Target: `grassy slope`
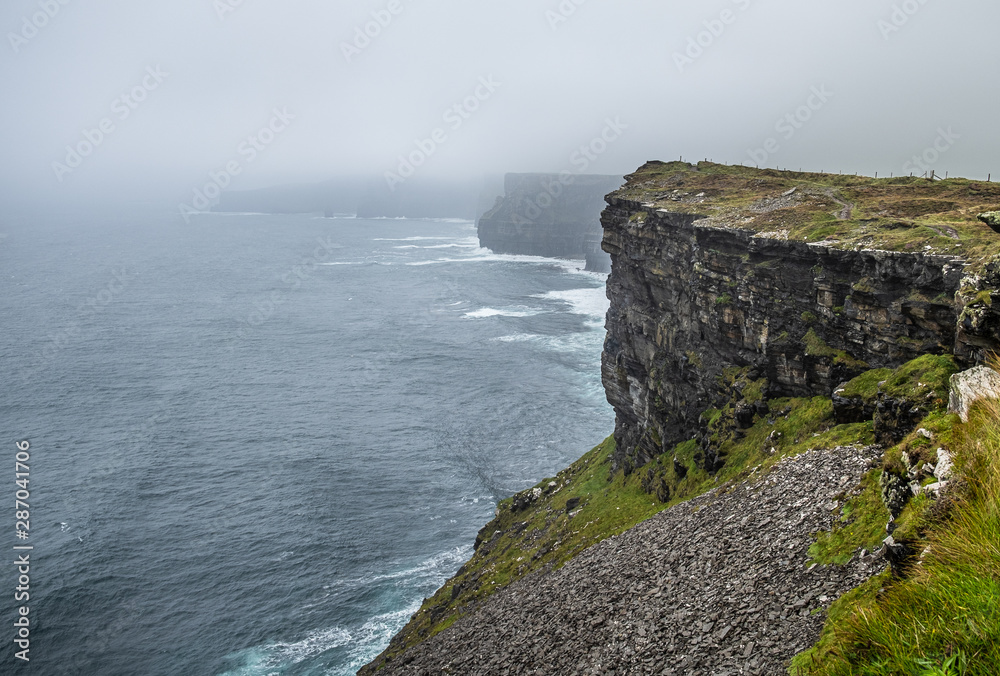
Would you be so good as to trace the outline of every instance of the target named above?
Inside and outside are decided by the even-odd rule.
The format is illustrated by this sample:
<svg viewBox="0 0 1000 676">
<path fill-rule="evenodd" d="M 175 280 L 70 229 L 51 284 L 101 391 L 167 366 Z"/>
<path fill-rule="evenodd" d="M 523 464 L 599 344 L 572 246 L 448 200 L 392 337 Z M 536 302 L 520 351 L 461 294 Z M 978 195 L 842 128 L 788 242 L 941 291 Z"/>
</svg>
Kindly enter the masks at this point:
<svg viewBox="0 0 1000 676">
<path fill-rule="evenodd" d="M 1000 184 L 962 179 L 934 180 L 906 177 L 873 179 L 868 177 L 754 169 L 703 162 L 697 164 L 650 162 L 628 177 L 630 182 L 616 194 L 666 211 L 701 214 L 709 217 L 703 224 L 785 234 L 793 240 L 825 243 L 835 248 L 921 252 L 960 256 L 977 265 L 995 254 L 1000 237 L 976 217 L 981 213 L 1000 208 Z M 784 195 L 794 188 L 796 193 Z"/>
<path fill-rule="evenodd" d="M 946 518 L 928 519 L 918 533 L 918 551 L 925 551 L 922 562 L 912 568 L 908 576 L 898 581 L 886 573 L 839 600 L 831 610 L 819 645 L 795 659 L 792 673 L 813 676 L 888 676 L 898 674 L 985 676 L 997 674 L 1000 663 L 1000 462 L 1000 403 L 994 401 L 978 406 L 967 425 L 953 421 L 952 449 L 957 451 L 958 469 L 964 482 Z"/>
<path fill-rule="evenodd" d="M 757 417 L 753 426 L 734 436 L 723 423 L 732 416 L 732 406 L 706 411 L 704 418 L 727 463 L 716 475 L 709 475 L 696 460 L 700 450 L 694 440 L 683 443 L 626 478 L 622 472 L 611 475 L 609 464 L 615 441 L 610 438 L 557 475 L 536 485 L 541 497 L 522 510 L 512 511 L 514 500 L 532 493 L 530 489 L 499 503 L 496 518 L 481 531 L 482 543 L 472 558 L 433 596 L 426 601 L 384 654 L 391 658 L 444 629 L 496 591 L 534 571 L 558 567 L 589 546 L 629 528 L 668 507 L 715 488 L 767 470 L 779 460 L 814 448 L 873 443 L 872 423 L 836 425 L 831 402 L 827 397 L 770 400 L 770 414 Z M 872 548 L 882 539 L 887 516 L 879 498 L 877 470 L 844 509 L 842 528 L 820 540 L 812 554 L 817 562 L 826 563 L 848 559 L 859 547 Z M 879 381 L 895 395 L 908 391 L 922 398 L 929 392 L 940 393 L 955 368 L 950 358 L 927 356 L 893 371 L 878 371 L 878 382 L 863 376 L 849 385 L 857 396 L 875 397 Z M 649 495 L 650 475 L 667 483 L 669 496 L 665 502 Z M 742 396 L 755 397 L 755 383 L 747 383 Z M 920 521 L 910 516 L 912 509 L 900 516 L 900 522 Z M 741 376 L 735 368 L 725 377 L 731 382 Z M 896 451 L 917 442 L 909 437 Z M 943 399 L 936 398 L 936 407 L 943 406 Z"/>
<path fill-rule="evenodd" d="M 885 573 L 838 600 L 830 610 L 822 638 L 813 649 L 795 658 L 791 672 L 803 676 L 888 676 L 896 674 L 984 676 L 997 674 L 1000 661 L 1000 452 L 1000 401 L 978 404 L 967 424 L 942 412 L 928 416 L 923 426 L 935 434 L 934 448 L 943 445 L 955 452 L 958 472 L 946 512 L 924 497 L 912 500 L 894 537 L 907 537 L 915 551 L 924 552 L 919 563 L 909 568 L 902 580 Z M 911 457 L 927 458 L 927 442 L 916 433 L 885 455 L 888 469 L 905 450 Z"/>
<path fill-rule="evenodd" d="M 395 637 L 386 654 L 392 656 L 450 626 L 458 617 L 474 608 L 476 604 L 511 582 L 537 570 L 561 565 L 588 546 L 627 529 L 661 510 L 664 506 L 642 490 L 635 476 L 626 479 L 621 472 L 611 478 L 610 459 L 614 449 L 614 439 L 609 438 L 556 476 L 542 481 L 536 486 L 543 495 L 527 508 L 516 512 L 512 511 L 513 497 L 498 504 L 497 517 L 484 528 L 481 534 L 485 539 L 472 558 L 432 597 L 427 599 L 402 632 Z M 567 510 L 567 502 L 579 500 L 572 510 Z"/>
</svg>

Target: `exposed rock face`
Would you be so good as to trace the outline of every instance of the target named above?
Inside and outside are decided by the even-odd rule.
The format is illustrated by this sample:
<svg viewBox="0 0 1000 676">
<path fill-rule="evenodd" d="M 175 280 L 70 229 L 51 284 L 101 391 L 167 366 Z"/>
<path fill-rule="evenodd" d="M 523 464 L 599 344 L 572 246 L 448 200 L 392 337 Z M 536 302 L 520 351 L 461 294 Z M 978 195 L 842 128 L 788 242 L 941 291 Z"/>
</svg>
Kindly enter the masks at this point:
<svg viewBox="0 0 1000 676">
<path fill-rule="evenodd" d="M 787 660 L 816 641 L 824 621 L 821 609 L 886 566 L 885 556 L 860 554 L 844 566 L 806 566 L 814 532 L 830 528 L 844 490 L 857 484 L 879 455 L 879 449 L 846 447 L 816 451 L 782 461 L 763 477 L 756 476 L 730 490 L 717 490 L 664 511 L 621 535 L 591 547 L 554 572 L 531 575 L 507 587 L 441 633 L 421 643 L 391 662 L 368 665 L 361 673 L 409 676 L 447 674 L 482 676 L 501 674 L 670 674 L 674 675 L 747 674 L 766 676 L 787 673 Z"/>
<path fill-rule="evenodd" d="M 996 255 L 983 269 L 979 274 L 970 275 L 963 279 L 957 300 L 961 307 L 958 325 L 958 338 L 955 349 L 957 356 L 969 364 L 982 363 L 994 352 L 1000 352 L 1000 281 L 1000 255 Z"/>
<path fill-rule="evenodd" d="M 601 238 L 600 214 L 604 206 L 604 196 L 622 185 L 623 179 L 618 176 L 539 174 L 508 174 L 505 178 L 505 195 L 497 201 L 496 206 L 479 219 L 478 230 L 481 245 L 498 253 L 503 253 L 579 259 L 587 258 L 589 269 L 610 268 L 607 256 L 593 243 Z"/>
<path fill-rule="evenodd" d="M 1000 211 L 994 211 L 992 212 L 987 212 L 979 215 L 978 219 L 990 226 L 995 232 L 1000 233 Z"/>
<path fill-rule="evenodd" d="M 959 335 L 958 322 L 962 308 L 953 300 L 963 281 L 964 260 L 948 256 L 866 250 L 841 250 L 820 244 L 808 244 L 737 229 L 700 225 L 698 215 L 672 213 L 612 195 L 602 218 L 605 230 L 604 247 L 611 255 L 614 267 L 607 286 L 611 304 L 603 362 L 603 378 L 609 401 L 616 410 L 617 466 L 630 471 L 696 434 L 701 413 L 715 402 L 719 376 L 726 367 L 748 367 L 751 378 L 767 378 L 766 397 L 831 395 L 836 386 L 868 368 L 895 367 L 922 354 L 959 352 L 968 359 L 978 348 L 971 345 L 969 335 L 982 336 L 984 344 L 998 344 L 988 318 Z"/>
<path fill-rule="evenodd" d="M 1000 374 L 988 367 L 977 367 L 952 376 L 949 408 L 950 412 L 959 414 L 963 422 L 968 422 L 968 417 L 971 406 L 978 400 L 1000 397 Z"/>
<path fill-rule="evenodd" d="M 839 391 L 835 390 L 832 396 L 832 401 L 834 412 L 834 416 L 837 424 L 848 424 L 864 422 L 873 419 L 876 412 L 876 404 L 867 402 L 862 397 L 846 397 L 840 396 Z"/>
<path fill-rule="evenodd" d="M 915 429 L 917 424 L 926 417 L 928 411 L 915 402 L 905 399 L 897 399 L 883 396 L 877 403 L 873 419 L 874 431 L 876 442 L 886 447 L 894 446 Z"/>
</svg>

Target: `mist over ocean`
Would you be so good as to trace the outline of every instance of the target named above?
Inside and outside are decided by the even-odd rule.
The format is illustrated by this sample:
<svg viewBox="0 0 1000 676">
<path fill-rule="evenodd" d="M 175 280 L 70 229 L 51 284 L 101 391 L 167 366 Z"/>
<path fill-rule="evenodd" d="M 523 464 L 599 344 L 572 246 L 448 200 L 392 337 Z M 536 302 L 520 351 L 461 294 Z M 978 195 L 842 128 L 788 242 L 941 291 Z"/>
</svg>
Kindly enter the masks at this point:
<svg viewBox="0 0 1000 676">
<path fill-rule="evenodd" d="M 2 412 L 9 461 L 17 439 L 31 442 L 31 662 L 15 673 L 46 676 L 63 674 L 240 676 L 350 674 L 377 654 L 417 607 L 470 556 L 476 531 L 492 517 L 495 501 L 560 470 L 610 434 L 614 421 L 599 381 L 606 280 L 566 261 L 492 254 L 479 248 L 473 223 L 458 221 L 324 219 L 312 216 L 205 215 L 185 224 L 176 214 L 136 211 L 111 214 L 5 216 L 0 224 Z M 17 584 L 13 565 L 0 574 L 4 591 Z M 0 673 L 14 673 L 12 650 L 3 650 Z M 16 616 L 8 602 L 0 618 L 9 628 Z"/>
</svg>

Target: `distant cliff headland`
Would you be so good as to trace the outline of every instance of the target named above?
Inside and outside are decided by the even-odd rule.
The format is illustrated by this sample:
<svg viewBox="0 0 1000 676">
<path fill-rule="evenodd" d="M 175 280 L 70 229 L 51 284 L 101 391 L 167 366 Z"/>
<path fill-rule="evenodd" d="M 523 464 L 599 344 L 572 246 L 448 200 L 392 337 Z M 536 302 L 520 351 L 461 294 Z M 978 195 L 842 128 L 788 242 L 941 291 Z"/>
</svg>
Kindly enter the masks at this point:
<svg viewBox="0 0 1000 676">
<path fill-rule="evenodd" d="M 478 219 L 477 226 L 481 246 L 500 253 L 585 260 L 587 271 L 610 272 L 610 257 L 601 247 L 603 235 L 600 219 L 607 194 L 621 187 L 625 179 L 618 176 L 563 174 L 507 174 L 501 182 L 499 178 L 459 181 L 413 179 L 390 190 L 383 180 L 343 179 L 307 184 L 293 184 L 253 190 L 224 192 L 213 210 L 219 212 L 256 213 L 321 213 L 327 215 L 355 215 L 359 218 L 445 218 Z"/>
<path fill-rule="evenodd" d="M 504 194 L 490 211 L 481 216 L 478 222 L 480 245 L 498 253 L 517 254 L 576 259 L 586 259 L 586 269 L 599 272 L 610 272 L 610 258 L 601 248 L 602 233 L 600 219 L 605 195 L 621 186 L 625 180 L 618 176 L 553 174 L 506 174 L 504 182 Z"/>
<path fill-rule="evenodd" d="M 602 218 L 604 248 L 612 262 L 602 379 L 617 419 L 613 436 L 554 477 L 499 503 L 495 518 L 479 532 L 474 557 L 429 600 L 363 674 L 780 674 L 819 676 L 916 674 L 988 676 L 1000 662 L 1000 618 L 996 611 L 996 582 L 1000 575 L 1000 305 L 1000 184 L 969 180 L 887 179 L 764 170 L 719 165 L 649 162 L 608 198 Z M 544 179 L 508 177 L 505 199 L 480 222 L 480 234 L 513 248 L 535 246 L 532 229 L 514 227 L 514 217 Z"/>
</svg>

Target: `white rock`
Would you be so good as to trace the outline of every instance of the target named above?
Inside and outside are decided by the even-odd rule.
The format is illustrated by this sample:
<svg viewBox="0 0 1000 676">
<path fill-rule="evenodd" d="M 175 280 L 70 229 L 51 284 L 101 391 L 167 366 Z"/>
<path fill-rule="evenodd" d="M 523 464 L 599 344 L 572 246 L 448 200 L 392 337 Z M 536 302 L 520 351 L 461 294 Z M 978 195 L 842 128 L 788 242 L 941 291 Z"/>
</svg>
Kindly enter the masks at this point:
<svg viewBox="0 0 1000 676">
<path fill-rule="evenodd" d="M 1000 398 L 1000 375 L 993 369 L 984 366 L 980 366 L 952 376 L 949 406 L 949 412 L 959 414 L 963 422 L 967 422 L 969 411 L 973 403 L 983 399 Z"/>
<path fill-rule="evenodd" d="M 940 492 L 947 484 L 947 482 L 937 482 L 939 483 L 930 484 L 924 487 L 923 486 L 923 491 L 929 495 L 935 498 L 940 497 Z"/>
<path fill-rule="evenodd" d="M 917 430 L 917 434 L 929 440 L 933 439 L 933 434 L 929 430 L 922 428 Z"/>
<path fill-rule="evenodd" d="M 954 471 L 954 465 L 952 457 L 948 450 L 940 447 L 937 451 L 938 462 L 934 470 L 933 475 L 940 481 L 946 481 L 952 478 Z"/>
</svg>

